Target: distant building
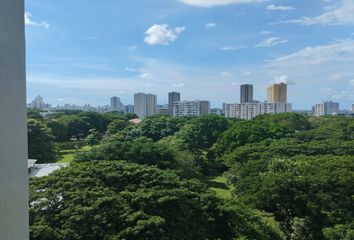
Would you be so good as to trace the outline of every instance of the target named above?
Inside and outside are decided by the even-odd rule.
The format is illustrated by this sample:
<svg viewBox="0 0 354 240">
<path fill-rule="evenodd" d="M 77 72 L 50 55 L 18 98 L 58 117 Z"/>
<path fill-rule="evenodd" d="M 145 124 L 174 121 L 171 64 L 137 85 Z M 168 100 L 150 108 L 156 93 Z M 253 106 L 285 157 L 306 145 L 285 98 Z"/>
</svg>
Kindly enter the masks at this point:
<svg viewBox="0 0 354 240">
<path fill-rule="evenodd" d="M 158 105 L 158 114 L 165 115 L 170 115 L 169 106 L 170 105 L 166 104 L 164 105 Z"/>
<path fill-rule="evenodd" d="M 120 99 L 120 98 L 114 96 L 114 97 L 111 98 L 110 109 L 110 111 L 118 112 L 122 112 L 124 110 L 123 108 L 123 104 Z"/>
<path fill-rule="evenodd" d="M 354 104 L 352 104 L 352 110 L 351 110 L 353 114 L 354 112 Z"/>
<path fill-rule="evenodd" d="M 273 103 L 287 103 L 287 84 L 285 83 L 281 83 L 279 84 L 274 84 L 267 89 L 267 94 L 268 102 Z"/>
<path fill-rule="evenodd" d="M 240 102 L 243 103 L 252 103 L 253 101 L 253 85 L 247 84 L 240 86 Z"/>
<path fill-rule="evenodd" d="M 94 107 L 89 104 L 85 104 L 82 108 L 83 112 L 84 111 L 94 112 L 97 111 L 97 108 Z"/>
<path fill-rule="evenodd" d="M 211 105 L 209 101 L 201 101 L 199 102 L 200 108 L 200 116 L 211 114 Z"/>
<path fill-rule="evenodd" d="M 108 105 L 104 106 L 97 106 L 97 108 L 95 108 L 95 112 L 96 111 L 99 113 L 106 113 L 110 111 L 111 111 L 110 106 Z"/>
<path fill-rule="evenodd" d="M 139 118 L 143 118 L 157 114 L 157 96 L 152 94 L 150 94 L 138 93 L 134 95 L 134 110 L 135 114 L 137 114 Z"/>
<path fill-rule="evenodd" d="M 339 103 L 330 101 L 328 101 L 318 104 L 316 104 L 313 108 L 313 114 L 316 116 L 336 115 L 340 114 L 339 113 Z"/>
<path fill-rule="evenodd" d="M 224 114 L 223 109 L 217 108 L 212 108 L 211 110 L 211 114 L 214 115 L 223 115 Z"/>
<path fill-rule="evenodd" d="M 208 114 L 210 114 L 211 110 L 210 109 L 210 102 L 208 101 L 201 101 L 197 100 L 195 101 L 186 101 L 174 102 L 173 109 L 173 116 L 179 117 L 182 116 L 200 116 Z"/>
<path fill-rule="evenodd" d="M 43 97 L 41 97 L 40 95 L 36 97 L 29 105 L 29 107 L 40 110 L 45 110 L 50 108 L 50 105 L 45 103 L 43 99 Z"/>
<path fill-rule="evenodd" d="M 177 92 L 170 92 L 168 95 L 168 107 L 169 115 L 173 115 L 173 105 L 175 102 L 179 102 L 181 98 L 181 94 Z"/>
<path fill-rule="evenodd" d="M 250 120 L 254 118 L 259 115 L 266 114 L 275 114 L 288 112 L 292 112 L 292 105 L 289 103 L 278 103 L 280 102 L 272 103 L 265 102 L 261 103 L 252 103 L 230 104 L 224 104 L 225 117 L 230 118 L 237 118 L 241 119 Z"/>
<path fill-rule="evenodd" d="M 125 114 L 130 113 L 134 113 L 134 105 L 125 105 L 124 108 L 124 113 L 127 113 Z"/>
</svg>

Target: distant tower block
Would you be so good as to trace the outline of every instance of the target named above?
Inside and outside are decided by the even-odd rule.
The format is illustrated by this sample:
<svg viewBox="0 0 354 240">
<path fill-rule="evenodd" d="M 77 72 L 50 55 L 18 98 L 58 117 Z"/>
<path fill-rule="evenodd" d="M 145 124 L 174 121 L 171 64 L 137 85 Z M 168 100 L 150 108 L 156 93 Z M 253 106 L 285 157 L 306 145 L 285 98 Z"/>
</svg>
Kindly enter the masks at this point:
<svg viewBox="0 0 354 240">
<path fill-rule="evenodd" d="M 285 83 L 282 83 L 278 84 L 274 84 L 267 89 L 268 102 L 274 103 L 275 102 L 283 103 L 287 103 L 287 84 Z"/>
<path fill-rule="evenodd" d="M 243 85 L 241 85 L 240 90 L 240 103 L 252 103 L 253 101 L 253 85 L 247 84 Z"/>
</svg>

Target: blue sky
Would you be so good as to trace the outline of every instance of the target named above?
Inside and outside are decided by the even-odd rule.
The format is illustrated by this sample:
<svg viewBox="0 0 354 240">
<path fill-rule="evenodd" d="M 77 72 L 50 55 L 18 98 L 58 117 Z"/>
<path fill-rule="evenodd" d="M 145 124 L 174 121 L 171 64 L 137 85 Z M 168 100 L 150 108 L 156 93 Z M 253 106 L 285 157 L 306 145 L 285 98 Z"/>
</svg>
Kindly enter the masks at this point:
<svg viewBox="0 0 354 240">
<path fill-rule="evenodd" d="M 166 103 L 168 91 L 181 91 L 183 99 L 189 100 L 202 99 L 210 100 L 213 107 L 220 107 L 223 102 L 234 103 L 239 101 L 239 85 L 243 83 L 254 84 L 256 100 L 266 100 L 266 87 L 274 82 L 285 81 L 289 84 L 289 101 L 293 103 L 295 109 L 309 109 L 316 103 L 326 100 L 340 101 L 342 108 L 348 108 L 354 101 L 354 0 L 149 0 L 26 0 L 27 76 L 29 101 L 39 94 L 48 102 L 54 105 L 67 103 L 101 105 L 108 104 L 110 96 L 119 96 L 125 104 L 133 103 L 133 92 L 150 92 L 158 95 L 158 103 Z"/>
</svg>

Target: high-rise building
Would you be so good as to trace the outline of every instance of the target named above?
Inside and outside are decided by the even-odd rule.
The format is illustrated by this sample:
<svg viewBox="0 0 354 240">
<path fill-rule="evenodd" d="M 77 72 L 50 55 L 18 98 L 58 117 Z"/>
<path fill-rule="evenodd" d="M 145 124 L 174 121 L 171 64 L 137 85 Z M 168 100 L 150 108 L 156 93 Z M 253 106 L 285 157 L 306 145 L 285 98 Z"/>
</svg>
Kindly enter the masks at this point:
<svg viewBox="0 0 354 240">
<path fill-rule="evenodd" d="M 134 108 L 135 114 L 137 114 L 139 118 L 143 118 L 149 116 L 155 115 L 157 112 L 157 96 L 152 94 L 136 93 L 138 94 L 134 94 Z"/>
<path fill-rule="evenodd" d="M 124 113 L 134 113 L 134 105 L 125 105 L 124 108 Z"/>
<path fill-rule="evenodd" d="M 243 103 L 252 103 L 253 101 L 253 85 L 247 84 L 240 86 L 240 102 Z"/>
<path fill-rule="evenodd" d="M 40 110 L 44 110 L 50 108 L 50 105 L 49 104 L 45 104 L 45 101 L 44 103 L 43 97 L 39 96 L 37 96 L 31 103 L 29 106 L 32 108 Z"/>
<path fill-rule="evenodd" d="M 209 101 L 201 101 L 199 102 L 200 108 L 200 116 L 211 114 L 211 105 Z"/>
<path fill-rule="evenodd" d="M 319 103 L 321 104 L 316 104 L 313 108 L 313 114 L 316 116 L 335 115 L 339 114 L 339 103 L 330 101 L 326 101 L 328 102 Z"/>
<path fill-rule="evenodd" d="M 208 101 L 201 101 L 197 100 L 195 101 L 186 101 L 174 102 L 173 109 L 173 116 L 177 117 L 182 116 L 201 116 L 203 115 L 210 114 L 211 110 L 210 109 L 210 102 Z"/>
<path fill-rule="evenodd" d="M 223 115 L 224 114 L 223 109 L 217 108 L 212 108 L 211 110 L 211 114 L 214 115 Z"/>
<path fill-rule="evenodd" d="M 168 110 L 170 115 L 173 115 L 173 105 L 175 102 L 179 102 L 180 100 L 180 93 L 176 92 L 170 92 L 168 95 Z"/>
<path fill-rule="evenodd" d="M 281 83 L 279 84 L 274 84 L 267 89 L 268 102 L 273 103 L 278 103 L 276 102 L 283 103 L 287 103 L 287 84 L 285 83 Z"/>
<path fill-rule="evenodd" d="M 111 98 L 110 110 L 113 111 L 118 112 L 122 112 L 123 110 L 123 105 L 120 99 L 120 98 L 114 96 L 114 97 Z"/>
<path fill-rule="evenodd" d="M 163 105 L 158 105 L 158 114 L 165 115 L 170 115 L 169 110 L 169 105 L 167 104 Z"/>
<path fill-rule="evenodd" d="M 352 104 L 352 113 L 354 113 L 354 104 Z"/>
</svg>

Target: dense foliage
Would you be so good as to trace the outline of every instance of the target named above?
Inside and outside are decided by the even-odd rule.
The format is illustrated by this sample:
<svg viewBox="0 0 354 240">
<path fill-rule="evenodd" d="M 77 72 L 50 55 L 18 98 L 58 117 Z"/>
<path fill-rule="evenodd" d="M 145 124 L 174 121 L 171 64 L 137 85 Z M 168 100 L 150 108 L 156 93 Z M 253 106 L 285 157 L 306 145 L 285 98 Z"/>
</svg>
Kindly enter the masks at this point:
<svg viewBox="0 0 354 240">
<path fill-rule="evenodd" d="M 114 239 L 177 239 L 229 239 L 245 237 L 252 239 L 278 239 L 277 235 L 247 208 L 236 205 L 231 206 L 225 205 L 212 194 L 206 191 L 205 186 L 194 180 L 187 181 L 181 180 L 172 172 L 160 170 L 156 168 L 116 161 L 111 163 L 102 161 L 77 164 L 45 178 L 32 180 L 30 205 L 31 239 L 36 240 L 83 239 L 87 240 Z"/>
<path fill-rule="evenodd" d="M 37 120 L 29 120 L 29 125 L 32 130 L 30 152 L 42 152 L 37 149 L 42 146 L 52 153 L 54 140 L 59 149 L 70 149 L 90 145 L 89 150 L 76 153 L 75 162 L 69 167 L 43 179 L 31 180 L 31 239 L 38 239 L 227 239 L 237 239 L 334 240 L 353 240 L 354 228 L 354 119 L 342 117 L 310 117 L 292 113 L 260 116 L 250 121 L 232 120 L 219 116 L 211 116 L 176 118 L 160 115 L 146 118 L 139 125 L 128 121 L 137 116 L 117 113 L 105 113 L 63 112 L 44 118 L 36 111 L 30 111 L 29 115 Z M 219 184 L 223 191 L 229 190 L 227 199 L 219 200 L 213 192 L 209 192 L 206 186 L 214 176 L 225 177 L 228 185 Z"/>
<path fill-rule="evenodd" d="M 44 124 L 34 119 L 28 119 L 28 157 L 31 159 L 36 159 L 38 163 L 43 163 L 52 162 L 56 160 L 56 154 L 53 139 L 53 137 L 50 132 Z"/>
</svg>

